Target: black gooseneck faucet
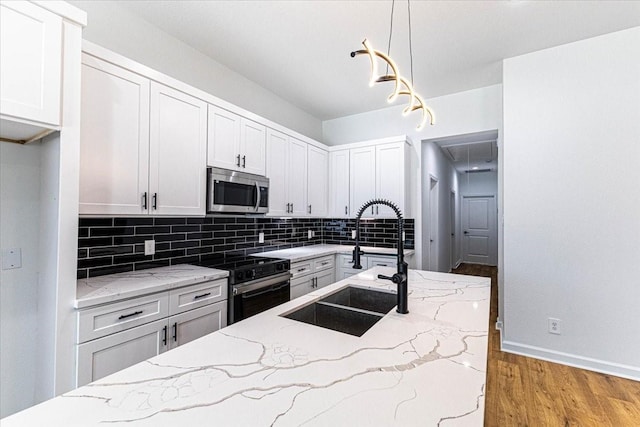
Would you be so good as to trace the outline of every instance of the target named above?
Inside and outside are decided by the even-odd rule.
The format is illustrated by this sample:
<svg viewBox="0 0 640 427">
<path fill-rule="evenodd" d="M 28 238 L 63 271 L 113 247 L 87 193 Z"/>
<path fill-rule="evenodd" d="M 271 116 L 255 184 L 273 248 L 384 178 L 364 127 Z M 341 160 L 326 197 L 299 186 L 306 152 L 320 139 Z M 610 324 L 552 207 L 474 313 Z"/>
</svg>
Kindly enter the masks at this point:
<svg viewBox="0 0 640 427">
<path fill-rule="evenodd" d="M 403 243 L 402 239 L 403 233 L 403 218 L 402 213 L 398 207 L 393 203 L 387 200 L 381 199 L 372 199 L 364 204 L 360 209 L 356 217 L 356 242 L 353 254 L 353 269 L 362 269 L 360 256 L 364 253 L 360 251 L 360 221 L 363 214 L 368 208 L 374 205 L 385 205 L 393 209 L 397 217 L 398 222 L 397 229 L 397 273 L 392 276 L 378 275 L 379 279 L 390 280 L 397 285 L 397 312 L 403 314 L 408 314 L 408 265 L 404 260 Z"/>
</svg>

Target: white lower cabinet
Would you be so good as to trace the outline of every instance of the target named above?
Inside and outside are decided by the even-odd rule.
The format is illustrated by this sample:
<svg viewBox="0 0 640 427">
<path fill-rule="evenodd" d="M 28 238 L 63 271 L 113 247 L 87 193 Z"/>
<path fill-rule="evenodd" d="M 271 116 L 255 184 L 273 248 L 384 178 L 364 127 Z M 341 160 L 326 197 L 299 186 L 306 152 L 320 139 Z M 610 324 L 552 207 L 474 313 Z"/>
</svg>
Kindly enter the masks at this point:
<svg viewBox="0 0 640 427">
<path fill-rule="evenodd" d="M 227 320 L 227 279 L 221 279 L 107 304 L 78 311 L 77 382 L 78 387 L 94 381 L 171 349 L 194 340 L 225 327 Z"/>
<path fill-rule="evenodd" d="M 335 282 L 335 255 L 322 256 L 308 260 L 292 263 L 290 269 L 292 276 L 290 283 L 290 299 L 294 299 Z"/>
</svg>

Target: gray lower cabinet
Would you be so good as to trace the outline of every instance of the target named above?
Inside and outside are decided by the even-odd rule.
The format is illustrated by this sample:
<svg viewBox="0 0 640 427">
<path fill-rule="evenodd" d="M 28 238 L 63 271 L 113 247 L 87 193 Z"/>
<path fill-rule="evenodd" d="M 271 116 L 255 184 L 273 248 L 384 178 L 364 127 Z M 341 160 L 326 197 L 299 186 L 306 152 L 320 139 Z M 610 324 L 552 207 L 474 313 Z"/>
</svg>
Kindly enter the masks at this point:
<svg viewBox="0 0 640 427">
<path fill-rule="evenodd" d="M 292 276 L 290 283 L 290 298 L 295 299 L 312 291 L 326 286 L 335 282 L 335 255 L 323 256 L 303 261 L 292 263 L 290 269 Z"/>
<path fill-rule="evenodd" d="M 193 285 L 90 308 L 78 311 L 77 375 L 76 380 L 78 387 L 94 381 L 225 327 L 227 319 L 227 280 L 223 279 Z"/>
</svg>

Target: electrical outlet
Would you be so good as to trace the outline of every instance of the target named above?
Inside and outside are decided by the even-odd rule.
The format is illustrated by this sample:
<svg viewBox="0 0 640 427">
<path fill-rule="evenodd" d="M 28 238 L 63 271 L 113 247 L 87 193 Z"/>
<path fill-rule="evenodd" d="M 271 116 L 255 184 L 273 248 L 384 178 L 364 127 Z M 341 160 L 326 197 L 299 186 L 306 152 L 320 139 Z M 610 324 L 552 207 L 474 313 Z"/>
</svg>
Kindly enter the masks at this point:
<svg viewBox="0 0 640 427">
<path fill-rule="evenodd" d="M 313 232 L 312 230 L 308 230 L 308 239 L 311 239 L 313 236 Z"/>
<path fill-rule="evenodd" d="M 259 239 L 259 243 L 264 243 L 264 232 L 259 232 L 258 239 Z"/>
<path fill-rule="evenodd" d="M 352 230 L 351 234 L 351 238 L 354 239 L 356 238 L 356 230 Z"/>
<path fill-rule="evenodd" d="M 144 244 L 145 246 L 144 250 L 145 248 L 144 254 L 147 255 L 154 255 L 155 253 L 155 240 L 145 240 Z"/>
<path fill-rule="evenodd" d="M 556 318 L 548 318 L 548 332 L 551 334 L 561 335 L 561 320 Z"/>
</svg>

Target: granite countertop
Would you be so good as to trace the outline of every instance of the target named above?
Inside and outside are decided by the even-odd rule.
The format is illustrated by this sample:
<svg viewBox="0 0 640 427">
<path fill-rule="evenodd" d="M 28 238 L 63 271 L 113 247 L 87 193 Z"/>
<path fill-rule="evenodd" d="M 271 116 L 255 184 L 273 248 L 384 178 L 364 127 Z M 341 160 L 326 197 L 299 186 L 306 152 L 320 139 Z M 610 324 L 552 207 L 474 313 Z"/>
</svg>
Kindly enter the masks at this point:
<svg viewBox="0 0 640 427">
<path fill-rule="evenodd" d="M 264 312 L 102 379 L 4 419 L 3 427 L 30 425 L 65 426 L 110 425 L 161 426 L 191 425 L 260 426 L 394 425 L 403 426 L 479 426 L 483 424 L 490 300 L 490 278 L 485 278 L 409 270 L 409 314 L 401 315 L 392 310 L 360 338 L 279 316 L 349 284 L 374 288 L 392 289 L 396 285 L 376 278 L 379 273 L 392 274 L 393 268 L 376 267 Z"/>
<path fill-rule="evenodd" d="M 252 254 L 252 256 L 258 256 L 288 259 L 292 262 L 297 262 L 325 255 L 340 254 L 352 254 L 355 245 L 335 245 L 322 244 L 316 245 L 298 247 L 265 252 Z M 392 255 L 396 255 L 397 251 L 395 248 L 386 248 L 361 246 L 361 250 L 367 254 Z M 413 255 L 416 251 L 412 249 L 405 249 L 403 253 L 407 256 Z"/>
<path fill-rule="evenodd" d="M 120 300 L 198 283 L 205 281 L 219 279 L 228 277 L 228 271 L 185 264 L 129 272 L 119 273 L 78 280 L 77 285 L 75 308 L 85 308 L 101 304 Z"/>
</svg>

